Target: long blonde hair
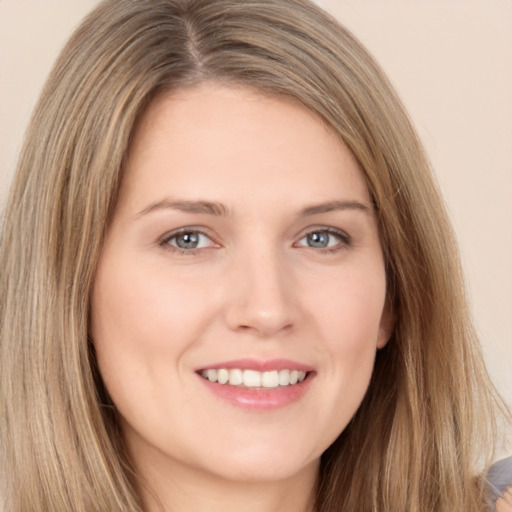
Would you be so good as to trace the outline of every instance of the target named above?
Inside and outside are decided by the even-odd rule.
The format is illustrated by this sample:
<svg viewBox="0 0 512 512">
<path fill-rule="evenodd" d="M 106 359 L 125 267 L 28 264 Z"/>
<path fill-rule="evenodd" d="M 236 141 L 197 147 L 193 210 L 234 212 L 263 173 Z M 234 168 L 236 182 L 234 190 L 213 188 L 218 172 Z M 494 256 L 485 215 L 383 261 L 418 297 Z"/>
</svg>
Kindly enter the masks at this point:
<svg viewBox="0 0 512 512">
<path fill-rule="evenodd" d="M 142 506 L 135 490 L 137 477 L 123 449 L 118 424 L 96 368 L 92 346 L 88 340 L 89 295 L 106 228 L 113 209 L 130 140 L 139 117 L 158 93 L 211 80 L 246 86 L 302 104 L 322 119 L 345 141 L 359 163 L 377 208 L 388 279 L 388 300 L 394 311 L 395 329 L 389 344 L 378 353 L 373 378 L 365 399 L 349 426 L 323 456 L 317 500 L 317 512 L 368 511 L 478 511 L 484 501 L 484 481 L 478 475 L 478 461 L 489 462 L 496 433 L 494 413 L 498 400 L 488 378 L 467 309 L 462 276 L 453 235 L 422 147 L 402 106 L 379 67 L 348 31 L 307 0 L 106 0 L 83 22 L 62 52 L 46 84 L 27 133 L 7 207 L 0 252 L 0 381 L 1 475 L 6 512 L 52 511 L 57 512 L 141 512 Z"/>
</svg>

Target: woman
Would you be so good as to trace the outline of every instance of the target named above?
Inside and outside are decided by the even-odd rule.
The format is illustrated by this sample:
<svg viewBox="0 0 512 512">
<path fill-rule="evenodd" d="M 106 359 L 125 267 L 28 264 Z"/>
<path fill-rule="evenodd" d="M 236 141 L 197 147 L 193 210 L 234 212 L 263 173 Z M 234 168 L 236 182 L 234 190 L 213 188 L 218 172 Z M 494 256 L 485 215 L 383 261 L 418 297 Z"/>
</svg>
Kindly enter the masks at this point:
<svg viewBox="0 0 512 512">
<path fill-rule="evenodd" d="M 478 462 L 491 463 L 495 438 L 495 411 L 501 407 L 487 376 L 469 318 L 453 236 L 419 141 L 386 78 L 358 42 L 325 13 L 304 0 L 238 2 L 231 0 L 112 0 L 102 3 L 77 30 L 54 67 L 33 117 L 8 204 L 1 249 L 1 383 L 2 481 L 6 510 L 144 511 L 218 509 L 339 511 L 343 510 L 478 511 L 504 491 L 510 472 L 494 497 Z M 496 506 L 508 508 L 506 493 Z"/>
</svg>

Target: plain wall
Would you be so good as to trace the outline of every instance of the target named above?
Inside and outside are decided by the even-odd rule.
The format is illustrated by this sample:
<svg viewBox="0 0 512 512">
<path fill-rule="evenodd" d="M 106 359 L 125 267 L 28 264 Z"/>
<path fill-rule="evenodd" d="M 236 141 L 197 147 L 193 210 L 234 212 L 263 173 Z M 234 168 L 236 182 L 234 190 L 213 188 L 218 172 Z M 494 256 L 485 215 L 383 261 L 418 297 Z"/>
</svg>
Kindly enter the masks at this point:
<svg viewBox="0 0 512 512">
<path fill-rule="evenodd" d="M 334 14 L 361 39 L 385 69 L 407 107 L 431 158 L 447 201 L 459 239 L 467 276 L 470 298 L 492 377 L 508 402 L 512 405 L 512 1 L 505 0 L 317 0 L 319 4 Z M 27 122 L 45 78 L 59 50 L 81 18 L 98 2 L 93 0 L 0 0 L 0 206 L 2 206 Z"/>
</svg>

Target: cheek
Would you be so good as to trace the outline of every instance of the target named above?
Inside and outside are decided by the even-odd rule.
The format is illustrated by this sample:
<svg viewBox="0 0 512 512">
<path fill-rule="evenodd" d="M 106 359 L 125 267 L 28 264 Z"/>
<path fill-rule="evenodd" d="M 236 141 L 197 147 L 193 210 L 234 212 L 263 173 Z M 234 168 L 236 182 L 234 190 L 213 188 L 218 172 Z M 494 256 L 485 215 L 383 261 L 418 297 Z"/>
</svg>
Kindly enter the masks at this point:
<svg viewBox="0 0 512 512">
<path fill-rule="evenodd" d="M 108 261 L 98 269 L 91 301 L 91 336 L 95 347 L 99 371 L 108 392 L 122 418 L 124 428 L 130 427 L 142 435 L 148 428 L 160 433 L 163 424 L 167 425 L 170 436 L 176 428 L 173 411 L 186 409 L 185 397 L 180 394 L 186 371 L 186 351 L 200 338 L 201 323 L 212 308 L 198 301 L 199 285 L 185 279 L 176 281 L 171 274 L 154 265 L 146 267 L 141 263 L 136 264 L 137 269 L 117 258 L 115 266 L 108 265 Z"/>
<path fill-rule="evenodd" d="M 126 398 L 140 395 L 144 403 L 143 395 L 151 393 L 168 382 L 161 382 L 162 376 L 179 380 L 185 352 L 198 338 L 212 306 L 200 300 L 200 284 L 190 279 L 175 280 L 170 273 L 154 266 L 146 268 L 141 264 L 137 264 L 135 269 L 132 265 L 124 264 L 122 258 L 116 258 L 116 265 L 103 264 L 98 270 L 91 300 L 91 324 L 90 333 L 95 347 L 99 369 L 106 386 L 117 405 Z M 163 370 L 160 366 L 165 364 L 167 368 Z"/>
<path fill-rule="evenodd" d="M 198 300 L 202 287 L 194 280 L 185 279 L 175 280 L 170 273 L 159 269 L 145 269 L 143 265 L 123 266 L 121 262 L 115 269 L 108 266 L 100 268 L 96 278 L 92 299 L 91 332 L 93 339 L 97 345 L 122 345 L 123 350 L 138 348 L 142 351 L 161 350 L 167 348 L 178 348 L 200 325 L 201 319 L 205 317 L 207 308 L 206 302 Z"/>
<path fill-rule="evenodd" d="M 369 352 L 374 353 L 382 335 L 383 317 L 386 293 L 386 283 L 385 274 L 382 264 L 376 263 L 354 271 L 341 273 L 330 280 L 328 285 L 323 289 L 321 294 L 317 293 L 314 298 L 316 305 L 310 307 L 317 311 L 317 324 L 323 328 L 324 338 L 328 344 L 330 353 L 346 357 L 352 355 L 353 357 L 364 356 Z"/>
<path fill-rule="evenodd" d="M 339 276 L 324 294 L 330 298 L 327 302 L 317 295 L 317 311 L 316 324 L 322 333 L 323 346 L 317 346 L 317 355 L 323 362 L 324 373 L 321 377 L 323 388 L 332 390 L 328 399 L 331 405 L 325 409 L 331 411 L 332 436 L 336 437 L 346 426 L 364 398 L 372 375 L 375 357 L 382 335 L 382 318 L 385 301 L 385 278 L 384 271 L 374 271 L 370 268 L 369 272 Z"/>
</svg>

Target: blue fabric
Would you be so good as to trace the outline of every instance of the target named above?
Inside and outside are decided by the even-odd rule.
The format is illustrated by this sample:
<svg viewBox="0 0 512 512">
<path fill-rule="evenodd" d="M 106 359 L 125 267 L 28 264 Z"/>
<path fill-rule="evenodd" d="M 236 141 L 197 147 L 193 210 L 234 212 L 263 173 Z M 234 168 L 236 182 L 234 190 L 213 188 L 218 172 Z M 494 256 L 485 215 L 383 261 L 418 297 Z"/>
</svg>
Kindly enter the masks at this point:
<svg viewBox="0 0 512 512">
<path fill-rule="evenodd" d="M 491 502 L 488 504 L 490 511 L 495 511 L 494 503 L 503 493 L 507 487 L 512 486 L 512 457 L 509 457 L 494 464 L 489 470 L 486 476 L 489 486 L 491 494 L 490 498 Z"/>
</svg>

